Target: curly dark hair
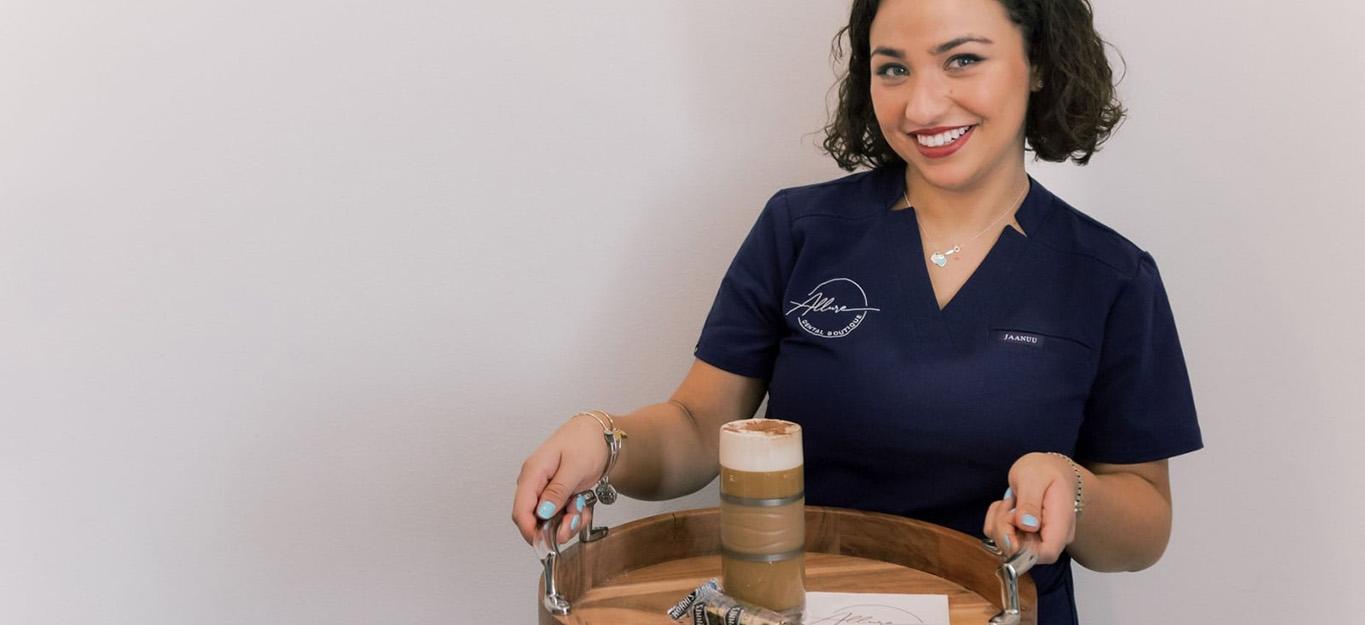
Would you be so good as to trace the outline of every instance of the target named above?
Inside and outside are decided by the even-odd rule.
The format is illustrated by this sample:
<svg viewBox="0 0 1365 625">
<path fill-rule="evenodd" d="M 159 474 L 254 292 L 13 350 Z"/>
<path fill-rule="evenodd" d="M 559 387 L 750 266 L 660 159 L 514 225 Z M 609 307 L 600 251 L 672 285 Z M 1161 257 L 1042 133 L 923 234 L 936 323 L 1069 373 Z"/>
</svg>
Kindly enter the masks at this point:
<svg viewBox="0 0 1365 625">
<path fill-rule="evenodd" d="M 1030 63 L 1039 69 L 1044 87 L 1031 95 L 1026 114 L 1025 133 L 1029 151 L 1035 152 L 1034 160 L 1061 162 L 1071 159 L 1084 166 L 1126 115 L 1116 96 L 1112 73 L 1103 49 L 1105 43 L 1093 26 L 1093 12 L 1089 0 L 999 0 L 1021 31 Z M 839 106 L 825 128 L 824 150 L 844 169 L 852 172 L 859 164 L 874 168 L 905 163 L 885 140 L 876 119 L 870 92 L 871 80 L 869 30 L 879 6 L 879 0 L 853 0 L 849 24 L 838 31 L 833 39 L 832 54 L 836 64 L 843 55 L 840 43 L 847 32 L 850 45 L 848 68 L 839 83 Z"/>
</svg>

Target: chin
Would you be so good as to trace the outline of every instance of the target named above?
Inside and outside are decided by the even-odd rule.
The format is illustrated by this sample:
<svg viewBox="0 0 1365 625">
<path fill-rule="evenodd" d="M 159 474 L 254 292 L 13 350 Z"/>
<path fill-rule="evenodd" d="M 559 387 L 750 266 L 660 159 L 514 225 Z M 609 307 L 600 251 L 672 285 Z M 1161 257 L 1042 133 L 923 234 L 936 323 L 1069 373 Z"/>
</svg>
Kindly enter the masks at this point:
<svg viewBox="0 0 1365 625">
<path fill-rule="evenodd" d="M 922 167 L 918 161 L 910 160 L 909 164 L 919 173 L 921 177 L 937 188 L 948 190 L 963 190 L 973 186 L 977 178 L 978 170 L 970 163 L 932 163 Z"/>
</svg>

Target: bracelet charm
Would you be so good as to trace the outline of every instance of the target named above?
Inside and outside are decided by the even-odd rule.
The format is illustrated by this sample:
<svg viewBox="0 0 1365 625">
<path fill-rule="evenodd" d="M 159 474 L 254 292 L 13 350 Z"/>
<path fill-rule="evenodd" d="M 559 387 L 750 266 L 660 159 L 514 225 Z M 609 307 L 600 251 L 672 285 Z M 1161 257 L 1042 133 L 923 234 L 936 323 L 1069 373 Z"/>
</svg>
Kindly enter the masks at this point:
<svg viewBox="0 0 1365 625">
<path fill-rule="evenodd" d="M 591 410 L 577 413 L 573 416 L 588 415 L 597 421 L 603 428 L 603 436 L 608 448 L 609 456 L 602 474 L 593 489 L 599 501 L 604 504 L 611 505 L 618 499 L 618 491 L 609 481 L 608 475 L 616 462 L 627 434 L 615 426 L 614 422 L 609 414 L 601 410 Z"/>
</svg>

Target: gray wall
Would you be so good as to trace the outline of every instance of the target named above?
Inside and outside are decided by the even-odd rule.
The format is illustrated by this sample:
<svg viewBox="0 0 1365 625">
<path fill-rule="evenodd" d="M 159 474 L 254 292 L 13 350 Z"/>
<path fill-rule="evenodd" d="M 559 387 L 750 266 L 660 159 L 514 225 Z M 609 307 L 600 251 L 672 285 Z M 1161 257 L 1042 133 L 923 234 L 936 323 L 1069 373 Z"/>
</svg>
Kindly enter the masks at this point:
<svg viewBox="0 0 1365 625">
<path fill-rule="evenodd" d="M 507 520 L 518 464 L 564 417 L 589 406 L 621 411 L 664 398 L 681 378 L 722 271 L 765 200 L 775 189 L 843 175 L 814 149 L 832 79 L 827 50 L 848 3 L 734 2 L 84 2 L 4 0 L 0 13 L 0 621 L 8 623 L 529 623 L 537 566 Z M 1058 194 L 1151 250 L 1162 268 L 1184 340 L 1208 449 L 1172 462 L 1177 526 L 1168 554 L 1154 569 L 1135 574 L 1080 574 L 1080 607 L 1087 623 L 1325 622 L 1356 614 L 1345 591 L 1365 586 L 1360 420 L 1362 157 L 1365 69 L 1357 31 L 1365 10 L 1353 0 L 1277 3 L 1098 0 L 1098 24 L 1128 60 L 1122 91 L 1132 117 L 1089 167 L 1030 164 L 1030 171 Z M 601 514 L 609 523 L 715 502 L 714 486 L 681 501 L 621 503 Z"/>
</svg>

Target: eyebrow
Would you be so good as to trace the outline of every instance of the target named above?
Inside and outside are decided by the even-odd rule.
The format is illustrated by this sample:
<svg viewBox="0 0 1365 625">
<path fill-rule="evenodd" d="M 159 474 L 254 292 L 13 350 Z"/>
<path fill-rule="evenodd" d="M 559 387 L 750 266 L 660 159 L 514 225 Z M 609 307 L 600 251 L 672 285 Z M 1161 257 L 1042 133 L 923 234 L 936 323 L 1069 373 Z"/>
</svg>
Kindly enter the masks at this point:
<svg viewBox="0 0 1365 625">
<path fill-rule="evenodd" d="M 984 37 L 972 35 L 965 35 L 953 39 L 932 48 L 928 52 L 932 55 L 939 55 L 960 45 L 970 42 L 977 42 L 985 44 L 993 44 L 993 41 Z M 901 49 L 879 46 L 872 51 L 872 55 L 882 54 L 899 59 L 905 59 L 905 54 Z"/>
</svg>

